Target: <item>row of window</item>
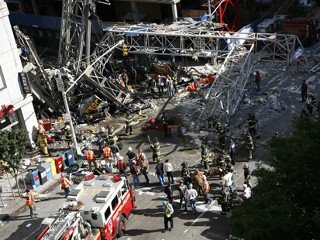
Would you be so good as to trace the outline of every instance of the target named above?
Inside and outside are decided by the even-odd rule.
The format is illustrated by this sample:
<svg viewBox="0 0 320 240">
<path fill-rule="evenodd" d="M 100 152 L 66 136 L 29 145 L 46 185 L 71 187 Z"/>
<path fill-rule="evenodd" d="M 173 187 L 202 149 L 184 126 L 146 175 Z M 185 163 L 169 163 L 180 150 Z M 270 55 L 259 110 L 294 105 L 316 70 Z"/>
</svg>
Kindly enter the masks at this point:
<svg viewBox="0 0 320 240">
<path fill-rule="evenodd" d="M 0 90 L 1 90 L 6 88 L 5 80 L 2 72 L 2 70 L 0 65 Z"/>
</svg>

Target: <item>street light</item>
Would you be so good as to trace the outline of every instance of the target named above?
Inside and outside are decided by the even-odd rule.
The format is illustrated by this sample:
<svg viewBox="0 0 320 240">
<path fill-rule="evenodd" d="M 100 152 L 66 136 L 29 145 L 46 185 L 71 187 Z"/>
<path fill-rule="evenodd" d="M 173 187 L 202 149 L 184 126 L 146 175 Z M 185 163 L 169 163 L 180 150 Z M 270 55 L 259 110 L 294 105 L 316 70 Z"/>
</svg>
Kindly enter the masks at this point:
<svg viewBox="0 0 320 240">
<path fill-rule="evenodd" d="M 67 98 L 67 94 L 77 83 L 85 74 L 89 75 L 93 69 L 94 64 L 96 64 L 99 60 L 112 51 L 117 47 L 123 44 L 124 40 L 119 40 L 115 45 L 110 48 L 99 57 L 95 59 L 95 61 L 89 65 L 87 67 L 71 85 L 66 91 L 64 87 L 62 79 L 60 77 L 56 78 L 57 82 L 58 90 L 61 91 L 66 112 L 67 120 L 68 120 L 70 124 L 70 128 L 72 139 L 73 144 L 76 149 L 78 155 L 82 155 L 82 153 L 77 141 L 74 128 L 70 110 L 69 107 Z"/>
</svg>

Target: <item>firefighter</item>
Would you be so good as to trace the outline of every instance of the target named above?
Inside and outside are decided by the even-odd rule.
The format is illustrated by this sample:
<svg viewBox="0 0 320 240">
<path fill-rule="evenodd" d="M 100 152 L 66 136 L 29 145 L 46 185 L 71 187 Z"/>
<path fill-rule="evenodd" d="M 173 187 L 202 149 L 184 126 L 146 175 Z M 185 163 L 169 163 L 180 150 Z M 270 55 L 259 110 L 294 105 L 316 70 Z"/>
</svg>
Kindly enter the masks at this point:
<svg viewBox="0 0 320 240">
<path fill-rule="evenodd" d="M 37 136 L 37 143 L 38 143 L 41 150 L 43 154 L 48 155 L 49 155 L 48 146 L 46 136 L 44 132 L 43 133 L 39 132 Z"/>
<path fill-rule="evenodd" d="M 103 156 L 107 162 L 110 168 L 112 165 L 112 160 L 113 160 L 112 158 L 113 156 L 111 148 L 107 145 L 109 144 L 105 144 L 104 149 L 103 147 L 102 154 Z"/>
<path fill-rule="evenodd" d="M 27 189 L 25 190 L 26 194 L 26 198 L 25 205 L 29 207 L 31 219 L 32 218 L 34 217 L 34 212 L 35 208 L 34 203 L 34 198 L 32 194 L 29 189 Z"/>
<path fill-rule="evenodd" d="M 153 156 L 153 161 L 156 162 L 158 160 L 160 160 L 160 144 L 157 138 L 154 138 L 154 142 L 152 143 L 150 143 L 150 147 L 153 153 L 152 158 Z"/>
<path fill-rule="evenodd" d="M 108 125 L 108 140 L 111 142 L 112 141 L 116 143 L 116 142 L 118 139 L 118 137 L 116 136 L 114 128 L 110 125 Z"/>
<path fill-rule="evenodd" d="M 216 130 L 216 134 L 217 134 L 220 147 L 223 149 L 225 148 L 225 137 L 226 137 L 225 135 L 226 131 L 225 133 L 225 128 L 222 126 L 220 122 L 217 122 L 215 132 Z"/>
<path fill-rule="evenodd" d="M 72 141 L 72 137 L 70 131 L 70 127 L 68 124 L 66 127 L 65 125 L 64 131 L 64 135 L 66 143 L 67 142 L 69 148 L 70 146 Z"/>
<path fill-rule="evenodd" d="M 246 146 L 248 153 L 248 160 L 252 160 L 252 157 L 254 146 L 252 137 L 249 131 L 248 131 L 246 135 Z"/>
<path fill-rule="evenodd" d="M 88 160 L 89 171 L 92 171 L 92 163 L 94 164 L 95 168 L 97 168 L 97 164 L 95 160 L 95 156 L 93 151 L 88 149 L 88 148 L 87 146 L 85 152 L 84 150 L 84 155 L 85 155 L 87 162 Z"/>
<path fill-rule="evenodd" d="M 130 135 L 128 134 L 132 135 L 133 133 L 133 116 L 129 113 L 128 112 L 126 116 L 126 120 L 125 125 L 126 123 L 125 129 L 126 135 Z"/>
<path fill-rule="evenodd" d="M 247 116 L 247 123 L 248 129 L 250 133 L 250 134 L 252 137 L 257 136 L 257 129 L 256 131 L 257 125 L 257 119 L 253 113 L 249 113 Z"/>
<path fill-rule="evenodd" d="M 184 161 L 181 165 L 182 167 L 181 172 L 181 176 L 185 185 L 187 186 L 191 181 L 190 172 L 188 168 L 188 164 L 185 162 Z"/>
<path fill-rule="evenodd" d="M 63 188 L 65 195 L 66 199 L 67 198 L 70 192 L 70 186 L 71 184 L 69 180 L 62 174 L 61 173 L 60 184 L 62 190 Z"/>
<path fill-rule="evenodd" d="M 314 95 L 310 92 L 308 93 L 307 102 L 307 108 L 309 115 L 312 115 L 313 111 L 313 107 L 317 106 L 316 105 L 316 99 Z"/>
<path fill-rule="evenodd" d="M 208 150 L 206 146 L 205 145 L 201 145 L 201 162 L 204 166 L 204 167 L 207 171 L 209 168 L 208 164 L 209 158 Z"/>
</svg>

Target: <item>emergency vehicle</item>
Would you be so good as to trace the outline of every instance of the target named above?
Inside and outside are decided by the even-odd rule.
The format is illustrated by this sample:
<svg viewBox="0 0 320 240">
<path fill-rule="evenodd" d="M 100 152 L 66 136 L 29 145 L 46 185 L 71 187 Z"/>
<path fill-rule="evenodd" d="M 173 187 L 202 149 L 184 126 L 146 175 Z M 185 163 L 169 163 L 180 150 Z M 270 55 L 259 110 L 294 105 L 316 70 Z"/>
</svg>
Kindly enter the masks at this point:
<svg viewBox="0 0 320 240">
<path fill-rule="evenodd" d="M 127 179 L 118 175 L 102 175 L 98 176 L 91 174 L 84 177 L 84 180 L 76 187 L 72 189 L 68 197 L 68 202 L 66 202 L 56 217 L 43 219 L 43 222 L 46 226 L 36 240 L 67 240 L 71 239 L 100 240 L 111 240 L 124 234 L 126 225 L 126 221 L 130 218 L 131 212 L 135 205 L 134 189 L 130 187 Z"/>
</svg>

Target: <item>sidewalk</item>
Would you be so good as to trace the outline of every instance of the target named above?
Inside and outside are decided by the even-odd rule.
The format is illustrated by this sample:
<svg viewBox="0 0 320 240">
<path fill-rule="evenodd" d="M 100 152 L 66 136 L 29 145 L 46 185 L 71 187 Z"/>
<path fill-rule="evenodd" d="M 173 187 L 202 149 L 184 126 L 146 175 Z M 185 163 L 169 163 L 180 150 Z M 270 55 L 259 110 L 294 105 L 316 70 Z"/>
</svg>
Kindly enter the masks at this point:
<svg viewBox="0 0 320 240">
<path fill-rule="evenodd" d="M 16 197 L 13 197 L 9 183 L 5 175 L 4 178 L 0 179 L 0 186 L 2 187 L 3 191 L 4 192 L 1 194 L 4 207 L 0 199 L 0 222 L 5 220 L 10 216 L 14 214 L 18 211 L 23 207 L 25 206 L 25 198 L 19 196 L 18 191 L 17 189 L 13 189 L 14 195 Z M 51 180 L 40 186 L 36 189 L 32 189 L 32 193 L 36 195 L 38 195 L 45 192 L 50 189 L 50 188 L 58 185 L 59 184 L 60 174 L 56 174 Z M 11 186 L 16 186 L 15 181 L 13 177 L 9 175 L 9 179 Z M 21 194 L 25 193 L 24 192 L 24 188 L 21 188 Z"/>
</svg>

